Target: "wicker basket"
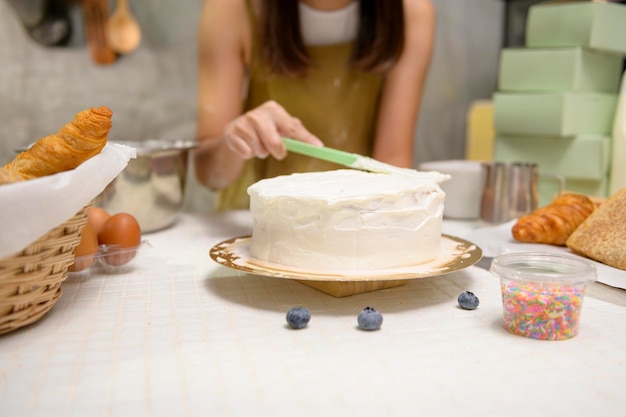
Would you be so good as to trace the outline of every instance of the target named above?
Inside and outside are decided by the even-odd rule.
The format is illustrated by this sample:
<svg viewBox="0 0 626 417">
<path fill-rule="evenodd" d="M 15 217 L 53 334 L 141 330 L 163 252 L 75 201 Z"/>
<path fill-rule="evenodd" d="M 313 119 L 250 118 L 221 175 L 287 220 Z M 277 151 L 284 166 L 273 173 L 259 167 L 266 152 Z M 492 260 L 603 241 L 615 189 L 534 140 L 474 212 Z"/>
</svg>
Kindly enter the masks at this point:
<svg viewBox="0 0 626 417">
<path fill-rule="evenodd" d="M 16 255 L 0 259 L 0 334 L 7 333 L 32 323 L 38 320 L 51 309 L 62 294 L 61 283 L 68 277 L 68 268 L 74 261 L 74 249 L 80 241 L 82 228 L 87 223 L 87 210 L 90 204 L 78 212 L 75 216 L 32 243 Z"/>
</svg>

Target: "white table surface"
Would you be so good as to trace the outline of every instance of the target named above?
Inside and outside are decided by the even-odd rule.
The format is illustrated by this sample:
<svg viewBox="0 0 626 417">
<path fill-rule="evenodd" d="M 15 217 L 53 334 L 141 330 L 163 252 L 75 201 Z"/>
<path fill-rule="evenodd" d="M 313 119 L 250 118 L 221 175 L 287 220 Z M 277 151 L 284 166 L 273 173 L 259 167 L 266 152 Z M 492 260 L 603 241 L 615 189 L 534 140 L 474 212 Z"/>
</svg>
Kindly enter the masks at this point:
<svg viewBox="0 0 626 417">
<path fill-rule="evenodd" d="M 141 250 L 132 272 L 118 275 L 95 274 L 88 278 L 65 280 L 61 299 L 40 322 L 0 337 L 0 416 L 371 416 L 626 416 L 626 291 L 595 283 L 589 287 L 585 298 L 579 336 L 566 341 L 539 341 L 512 335 L 504 331 L 498 279 L 476 266 L 443 276 L 413 280 L 402 286 L 338 299 L 291 280 L 247 275 L 215 264 L 207 253 L 216 242 L 251 233 L 249 212 L 237 212 L 223 215 L 183 215 L 174 227 L 145 236 L 151 246 Z M 356 315 L 366 305 L 381 310 L 385 319 L 381 331 L 369 332 L 357 330 Z M 306 306 L 313 315 L 307 329 L 291 330 L 285 324 L 285 312 L 297 305 Z M 469 289 L 480 297 L 480 308 L 468 312 L 457 307 L 456 296 Z M 475 226 L 469 223 L 445 221 L 443 232 L 461 237 Z"/>
</svg>

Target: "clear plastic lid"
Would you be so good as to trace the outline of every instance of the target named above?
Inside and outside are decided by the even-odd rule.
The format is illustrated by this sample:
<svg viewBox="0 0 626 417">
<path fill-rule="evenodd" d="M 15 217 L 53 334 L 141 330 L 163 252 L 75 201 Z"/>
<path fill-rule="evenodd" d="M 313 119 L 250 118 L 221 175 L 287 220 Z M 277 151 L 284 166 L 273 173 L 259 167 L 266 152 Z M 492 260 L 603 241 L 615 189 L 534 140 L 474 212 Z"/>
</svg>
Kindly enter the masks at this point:
<svg viewBox="0 0 626 417">
<path fill-rule="evenodd" d="M 596 265 L 590 261 L 577 257 L 566 255 L 542 253 L 534 253 L 512 253 L 500 255 L 493 259 L 490 270 L 493 274 L 501 278 L 505 278 L 529 282 L 559 282 L 571 284 L 584 283 L 597 280 L 597 276 Z"/>
</svg>

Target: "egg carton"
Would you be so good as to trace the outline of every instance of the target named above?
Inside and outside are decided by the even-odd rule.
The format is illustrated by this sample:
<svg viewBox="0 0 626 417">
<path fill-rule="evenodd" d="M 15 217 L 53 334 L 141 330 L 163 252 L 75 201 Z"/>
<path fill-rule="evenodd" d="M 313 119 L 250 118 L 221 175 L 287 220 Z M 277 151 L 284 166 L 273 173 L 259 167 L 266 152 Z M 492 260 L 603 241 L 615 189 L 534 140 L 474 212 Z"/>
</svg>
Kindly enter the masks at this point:
<svg viewBox="0 0 626 417">
<path fill-rule="evenodd" d="M 87 278 L 96 273 L 103 274 L 121 274 L 130 272 L 134 270 L 136 257 L 143 246 L 150 246 L 148 242 L 144 240 L 138 246 L 132 247 L 124 248 L 119 245 L 99 245 L 98 250 L 95 254 L 76 257 L 73 264 L 68 271 L 68 277 L 82 279 Z"/>
</svg>

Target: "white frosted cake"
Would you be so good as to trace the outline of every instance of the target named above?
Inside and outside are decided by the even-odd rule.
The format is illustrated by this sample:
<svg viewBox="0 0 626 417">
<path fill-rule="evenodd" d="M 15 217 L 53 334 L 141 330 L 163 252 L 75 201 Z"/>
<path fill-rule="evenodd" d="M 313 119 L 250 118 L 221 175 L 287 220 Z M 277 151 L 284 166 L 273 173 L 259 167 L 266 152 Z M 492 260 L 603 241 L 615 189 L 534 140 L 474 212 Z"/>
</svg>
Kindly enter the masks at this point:
<svg viewBox="0 0 626 417">
<path fill-rule="evenodd" d="M 292 174 L 261 180 L 248 188 L 253 225 L 250 254 L 256 260 L 311 270 L 361 270 L 384 269 L 421 264 L 436 258 L 440 250 L 442 214 L 445 194 L 434 180 L 426 180 L 397 175 L 379 174 L 347 169 L 330 171 Z"/>
</svg>

